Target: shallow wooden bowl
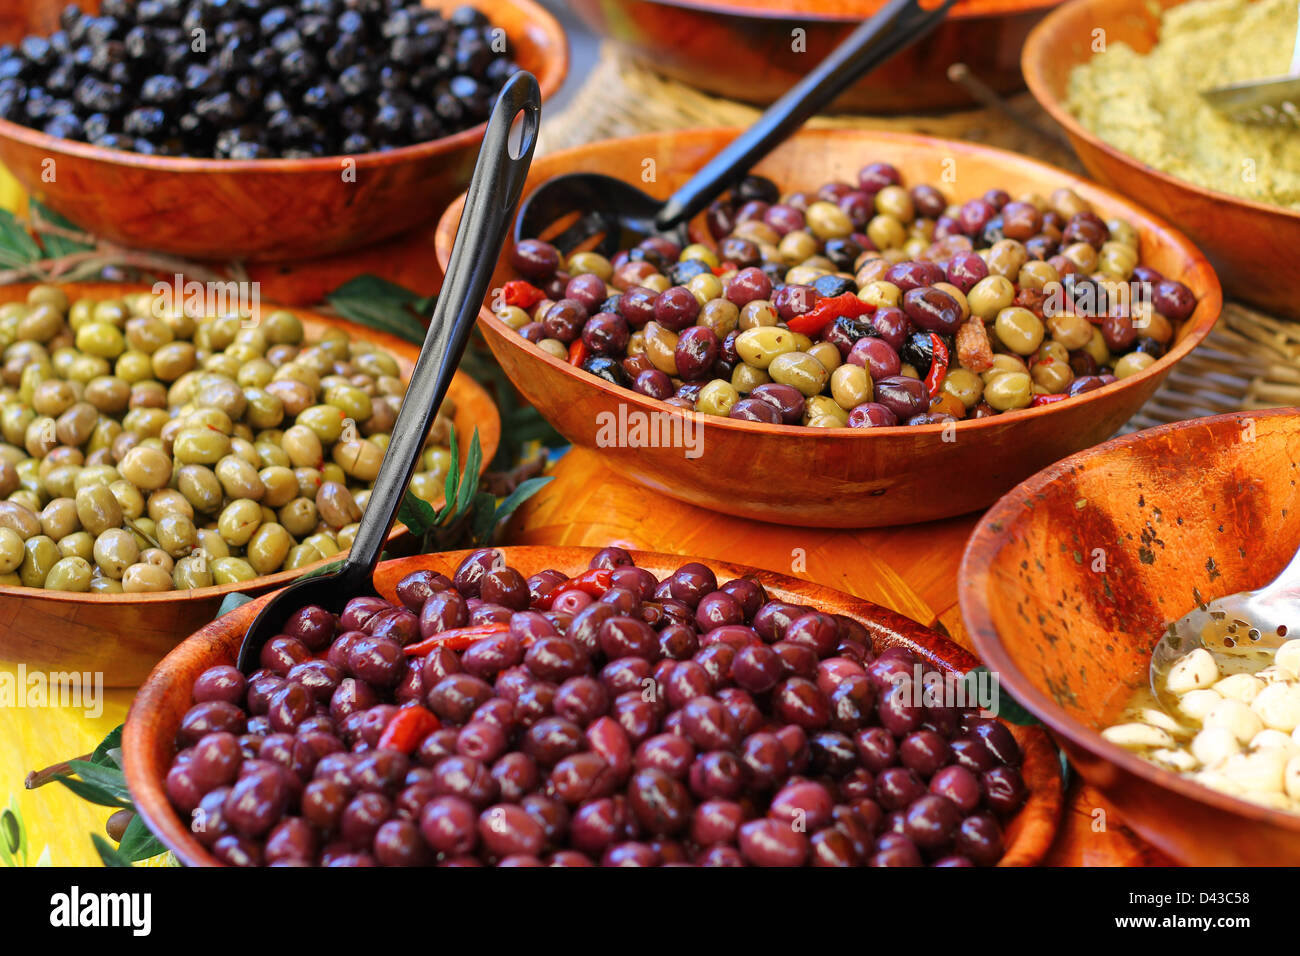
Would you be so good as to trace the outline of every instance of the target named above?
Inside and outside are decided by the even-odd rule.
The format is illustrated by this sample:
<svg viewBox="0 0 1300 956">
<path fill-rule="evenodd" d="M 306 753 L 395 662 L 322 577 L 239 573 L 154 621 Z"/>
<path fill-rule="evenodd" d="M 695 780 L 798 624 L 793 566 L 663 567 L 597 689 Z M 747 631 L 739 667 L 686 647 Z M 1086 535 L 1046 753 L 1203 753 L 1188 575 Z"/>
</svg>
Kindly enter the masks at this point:
<svg viewBox="0 0 1300 956">
<path fill-rule="evenodd" d="M 266 595 L 207 625 L 177 647 L 153 671 L 132 704 L 123 735 L 124 769 L 135 805 L 151 829 L 185 865 L 221 865 L 193 837 L 168 801 L 163 781 L 176 750 L 174 741 L 181 719 L 192 704 L 190 688 L 201 671 L 218 664 L 233 664 L 245 630 L 271 595 Z M 760 582 L 772 598 L 814 605 L 830 612 L 851 615 L 867 627 L 877 648 L 901 644 L 911 649 L 925 665 L 949 673 L 965 673 L 978 663 L 971 655 L 938 634 L 894 612 L 834 590 L 783 575 L 719 561 L 703 560 L 720 578 L 751 577 Z M 1037 729 L 1009 725 L 1024 751 L 1023 773 L 1030 798 L 1008 828 L 1002 866 L 1031 866 L 1041 860 L 1054 838 L 1063 801 L 1059 759 L 1046 734 Z M 587 569 L 597 548 L 504 547 L 506 563 L 527 575 L 550 567 L 571 575 Z M 427 567 L 450 576 L 469 551 L 414 556 L 385 562 L 376 569 L 375 584 L 382 595 L 396 603 L 395 585 L 410 572 Z M 662 577 L 693 558 L 645 552 L 632 552 L 637 564 Z"/>
<path fill-rule="evenodd" d="M 430 142 L 350 157 L 243 161 L 147 156 L 62 139 L 0 119 L 0 161 L 32 195 L 85 230 L 122 244 L 200 259 L 276 261 L 320 256 L 368 244 L 434 218 L 468 183 L 486 124 Z M 557 91 L 567 71 L 567 40 L 557 21 L 534 0 L 469 0 L 507 31 L 508 47 L 519 64 L 537 75 L 544 100 Z M 47 34 L 55 28 L 64 0 L 31 0 L 26 29 Z M 468 0 L 424 0 L 427 6 L 451 10 Z M 345 181 L 345 161 L 354 165 Z"/>
<path fill-rule="evenodd" d="M 1047 112 L 1064 128 L 1082 164 L 1095 180 L 1135 199 L 1185 232 L 1212 262 L 1227 293 L 1277 315 L 1300 320 L 1300 301 L 1294 291 L 1300 280 L 1300 263 L 1293 252 L 1300 243 L 1300 212 L 1260 203 L 1204 188 L 1155 169 L 1109 145 L 1079 123 L 1065 106 L 1071 68 L 1091 59 L 1094 31 L 1104 31 L 1107 43 L 1125 42 L 1141 53 L 1150 50 L 1158 37 L 1159 12 L 1184 0 L 1072 0 L 1050 14 L 1034 29 L 1024 47 L 1022 67 L 1029 89 Z"/>
<path fill-rule="evenodd" d="M 781 96 L 829 53 L 856 25 L 882 7 L 880 0 L 570 0 L 570 6 L 596 31 L 615 40 L 654 70 L 712 93 L 755 104 L 768 104 Z M 848 90 L 832 107 L 847 112 L 889 113 L 971 106 L 970 96 L 946 76 L 953 62 L 965 62 L 976 76 L 1002 93 L 1024 87 L 1017 58 L 1029 30 L 1057 0 L 959 0 L 945 21 L 929 37 L 897 55 Z"/>
<path fill-rule="evenodd" d="M 668 496 L 729 514 L 783 524 L 847 528 L 915 523 L 985 508 L 1010 487 L 1048 464 L 1112 435 L 1151 395 L 1172 367 L 1208 334 L 1221 309 L 1219 286 L 1208 263 L 1184 237 L 1134 204 L 1068 173 L 1014 154 L 973 144 L 877 131 L 808 130 L 797 135 L 755 168 L 785 188 L 814 188 L 829 180 L 852 180 L 868 161 L 885 160 L 898 166 L 908 184 L 943 182 L 945 169 L 954 172 L 957 182 L 944 188 L 955 198 L 972 198 L 995 186 L 1047 194 L 1062 185 L 1073 189 L 1106 216 L 1122 215 L 1141 230 L 1141 260 L 1188 285 L 1201 301 L 1165 357 L 1137 375 L 1065 402 L 959 423 L 947 433 L 942 425 L 869 429 L 821 429 L 748 422 L 689 413 L 596 378 L 530 344 L 483 308 L 479 323 L 494 353 L 517 388 L 570 442 L 599 450 L 612 468 Z M 649 192 L 666 197 L 736 134 L 735 130 L 715 129 L 655 134 L 600 142 L 535 159 L 525 193 L 550 176 L 577 170 L 600 172 L 641 184 L 641 173 L 653 161 L 657 181 L 643 185 Z M 627 447 L 615 440 L 624 421 L 623 435 L 640 442 L 634 424 L 671 423 L 674 447 Z M 444 214 L 436 237 L 439 261 L 447 262 L 462 206 L 460 199 Z M 493 280 L 498 286 L 514 276 L 504 255 Z"/>
<path fill-rule="evenodd" d="M 286 584 L 304 572 L 339 558 L 335 556 L 304 568 L 279 572 L 248 581 L 191 590 L 135 594 L 89 594 L 0 585 L 0 663 L 25 663 L 29 669 L 101 673 L 106 687 L 136 687 L 177 642 L 213 619 L 227 593 L 257 594 Z M 500 417 L 489 394 L 470 376 L 457 372 L 448 395 L 457 405 L 455 422 L 462 463 L 476 427 L 483 452 L 484 468 L 494 455 L 500 439 Z M 333 317 L 295 308 L 310 340 L 332 327 L 341 328 L 354 338 L 371 342 L 396 357 L 403 377 L 408 377 L 420 350 L 407 341 Z M 82 283 L 64 286 L 70 296 L 115 297 L 140 288 L 109 283 Z M 29 286 L 0 286 L 0 304 L 24 300 Z M 399 523 L 390 534 L 390 543 L 397 544 L 407 531 Z"/>
<path fill-rule="evenodd" d="M 962 565 L 960 602 L 965 624 L 982 659 L 1014 697 L 1050 727 L 1081 775 L 1109 799 L 1135 831 L 1170 857 L 1193 866 L 1300 864 L 1300 815 L 1269 809 L 1202 787 L 1103 740 L 1098 731 L 1114 722 L 1134 690 L 1147 684 L 1149 653 L 1166 626 L 1202 601 L 1265 585 L 1284 567 L 1300 543 L 1300 410 L 1292 408 L 1196 419 L 1125 436 L 1066 459 L 1018 486 L 989 511 L 970 539 Z"/>
</svg>

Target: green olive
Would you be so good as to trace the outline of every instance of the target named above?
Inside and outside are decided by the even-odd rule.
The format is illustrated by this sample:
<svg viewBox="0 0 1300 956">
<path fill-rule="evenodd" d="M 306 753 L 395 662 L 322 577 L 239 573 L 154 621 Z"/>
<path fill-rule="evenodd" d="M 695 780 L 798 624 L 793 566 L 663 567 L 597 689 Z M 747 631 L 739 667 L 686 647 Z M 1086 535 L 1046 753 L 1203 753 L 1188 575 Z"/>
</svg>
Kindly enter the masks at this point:
<svg viewBox="0 0 1300 956">
<path fill-rule="evenodd" d="M 1053 341 L 1058 342 L 1068 350 L 1084 348 L 1093 338 L 1094 326 L 1083 316 L 1073 313 L 1059 312 L 1047 318 L 1046 324 Z"/>
<path fill-rule="evenodd" d="M 336 407 L 341 410 L 346 417 L 358 422 L 368 419 L 372 413 L 372 405 L 370 396 L 360 389 L 352 385 L 340 385 L 326 389 L 323 397 L 326 404 Z"/>
<path fill-rule="evenodd" d="M 145 500 L 139 489 L 128 481 L 121 479 L 108 484 L 109 489 L 117 500 L 125 518 L 134 519 L 140 517 L 145 511 Z"/>
<path fill-rule="evenodd" d="M 872 401 L 874 394 L 873 382 L 865 368 L 852 363 L 842 365 L 834 370 L 831 375 L 831 395 L 842 408 L 850 409 L 860 404 Z"/>
<path fill-rule="evenodd" d="M 350 549 L 354 542 L 360 525 L 354 522 L 345 526 L 336 533 L 336 542 L 340 550 Z"/>
<path fill-rule="evenodd" d="M 120 527 L 123 519 L 122 507 L 108 485 L 97 485 L 77 490 L 75 501 L 75 514 L 83 528 L 92 535 L 98 535 L 107 529 Z"/>
<path fill-rule="evenodd" d="M 260 501 L 265 493 L 265 487 L 255 467 L 247 461 L 234 455 L 227 455 L 218 462 L 214 470 L 217 478 L 228 497 L 249 499 Z"/>
<path fill-rule="evenodd" d="M 127 568 L 138 561 L 140 552 L 135 536 L 124 529 L 119 528 L 106 530 L 95 539 L 93 550 L 93 558 L 103 574 L 113 578 L 120 579 Z"/>
<path fill-rule="evenodd" d="M 198 546 L 209 558 L 230 557 L 230 548 L 215 529 L 199 529 L 198 536 Z"/>
<path fill-rule="evenodd" d="M 79 531 L 65 536 L 57 541 L 58 550 L 65 557 L 77 556 L 90 561 L 93 557 L 94 537 L 85 531 Z"/>
<path fill-rule="evenodd" d="M 1045 333 L 1043 322 L 1029 309 L 1012 305 L 999 311 L 995 320 L 994 329 L 999 340 L 1009 349 L 1019 355 L 1029 355 L 1037 351 L 1042 342 Z"/>
<path fill-rule="evenodd" d="M 249 499 L 237 499 L 226 506 L 218 517 L 217 528 L 222 539 L 229 545 L 241 547 L 246 544 L 262 521 L 262 510 L 258 503 Z"/>
<path fill-rule="evenodd" d="M 331 557 L 339 553 L 340 547 L 334 537 L 325 531 L 307 537 L 302 542 L 313 547 L 325 557 Z"/>
<path fill-rule="evenodd" d="M 173 588 L 180 590 L 188 590 L 207 587 L 214 585 L 214 579 L 208 558 L 204 553 L 200 551 L 193 555 L 181 558 L 176 562 L 172 576 Z"/>
<path fill-rule="evenodd" d="M 296 497 L 281 507 L 277 514 L 278 522 L 282 525 L 292 534 L 300 538 L 309 534 L 314 530 L 319 519 L 316 505 L 313 500 L 305 497 Z"/>
<path fill-rule="evenodd" d="M 1031 376 L 1024 372 L 1004 372 L 985 384 L 983 400 L 999 412 L 1028 407 L 1033 397 Z"/>
<path fill-rule="evenodd" d="M 787 329 L 774 326 L 767 326 L 749 329 L 739 334 L 735 341 L 736 352 L 747 365 L 766 371 L 777 356 L 793 352 L 796 348 L 794 334 Z"/>
<path fill-rule="evenodd" d="M 126 593 L 138 593 L 159 592 L 172 589 L 173 584 L 170 571 L 154 564 L 139 562 L 127 567 L 121 577 L 122 590 Z"/>
<path fill-rule="evenodd" d="M 224 490 L 212 470 L 202 465 L 192 464 L 182 466 L 177 473 L 177 486 L 179 491 L 193 507 L 195 511 L 205 514 L 213 514 L 219 510 L 224 500 Z"/>
<path fill-rule="evenodd" d="M 45 579 L 44 586 L 47 590 L 82 592 L 88 591 L 93 574 L 91 564 L 85 559 L 79 556 L 61 557 L 50 569 Z"/>
<path fill-rule="evenodd" d="M 678 334 L 651 320 L 643 329 L 645 340 L 645 355 L 655 368 L 671 376 L 676 376 L 678 372 L 675 354 L 678 338 Z"/>
<path fill-rule="evenodd" d="M 172 557 L 160 548 L 151 547 L 141 550 L 139 563 L 153 565 L 162 569 L 170 576 L 174 568 L 174 561 Z"/>
<path fill-rule="evenodd" d="M 315 496 L 315 503 L 321 519 L 330 527 L 338 528 L 360 519 L 360 511 L 350 491 L 342 484 L 335 482 L 323 482 Z"/>
<path fill-rule="evenodd" d="M 25 555 L 24 545 L 24 538 L 9 527 L 0 526 L 0 573 L 7 574 L 16 571 L 22 562 Z"/>
<path fill-rule="evenodd" d="M 151 361 L 154 377 L 163 382 L 173 382 L 185 373 L 192 370 L 197 364 L 196 348 L 189 342 L 173 342 L 161 347 L 152 354 Z"/>
<path fill-rule="evenodd" d="M 179 558 L 192 552 L 197 544 L 197 530 L 191 518 L 181 514 L 167 514 L 156 522 L 156 537 L 160 547 L 174 558 Z"/>
<path fill-rule="evenodd" d="M 723 417 L 727 417 L 732 407 L 739 399 L 739 393 L 727 380 L 715 379 L 706 384 L 700 391 L 696 401 L 696 410 L 700 412 Z"/>
<path fill-rule="evenodd" d="M 296 467 L 305 468 L 318 468 L 322 464 L 323 456 L 322 440 L 314 430 L 302 424 L 295 424 L 285 431 L 281 445 L 290 462 Z"/>
<path fill-rule="evenodd" d="M 330 405 L 316 405 L 306 409 L 296 417 L 295 424 L 305 426 L 314 432 L 322 443 L 332 443 L 338 441 L 342 433 L 346 416 L 341 409 Z"/>
<path fill-rule="evenodd" d="M 969 409 L 974 407 L 982 399 L 984 382 L 979 376 L 965 368 L 958 367 L 949 371 L 942 384 L 942 391 L 960 401 L 965 408 Z"/>
<path fill-rule="evenodd" d="M 971 314 L 986 321 L 993 319 L 1003 310 L 1011 306 L 1015 296 L 1015 288 L 1010 279 L 1000 275 L 989 275 L 979 280 L 966 295 Z"/>
<path fill-rule="evenodd" d="M 304 544 L 299 544 L 291 548 L 283 566 L 285 570 L 295 570 L 319 561 L 323 560 L 323 556 L 312 546 Z"/>
<path fill-rule="evenodd" d="M 298 494 L 298 488 L 297 481 L 291 469 L 281 466 L 271 466 L 262 469 L 258 472 L 258 476 L 262 483 L 265 490 L 261 500 L 264 505 L 275 508 L 285 505 Z"/>
<path fill-rule="evenodd" d="M 846 237 L 853 231 L 853 225 L 847 214 L 837 204 L 822 200 L 810 203 L 804 213 L 808 227 L 815 237 L 822 240 Z"/>
<path fill-rule="evenodd" d="M 341 441 L 332 448 L 332 459 L 350 477 L 363 482 L 373 482 L 377 476 L 385 453 L 378 446 L 368 439 L 359 439 L 355 441 Z"/>
<path fill-rule="evenodd" d="M 93 321 L 80 327 L 76 333 L 76 347 L 85 354 L 106 359 L 116 359 L 126 348 L 126 341 L 121 330 L 116 326 L 106 322 Z"/>
<path fill-rule="evenodd" d="M 246 550 L 247 562 L 261 575 L 271 574 L 281 568 L 294 542 L 289 532 L 280 524 L 273 522 L 262 523 L 249 541 Z"/>
<path fill-rule="evenodd" d="M 1144 352 L 1132 352 L 1123 356 L 1115 363 L 1114 374 L 1119 379 L 1123 379 L 1147 368 L 1155 361 L 1154 355 Z"/>
<path fill-rule="evenodd" d="M 824 366 L 811 355 L 806 352 L 793 351 L 780 354 L 772 359 L 767 369 L 768 373 L 775 382 L 796 388 L 806 397 L 820 394 L 829 379 L 829 374 Z"/>
<path fill-rule="evenodd" d="M 749 394 L 754 388 L 773 381 L 765 369 L 761 369 L 740 361 L 734 368 L 731 377 L 731 384 L 740 395 Z"/>
<path fill-rule="evenodd" d="M 45 534 L 37 534 L 24 541 L 24 557 L 18 571 L 22 585 L 29 587 L 42 587 L 50 570 L 62 557 L 54 540 Z"/>
<path fill-rule="evenodd" d="M 53 498 L 40 513 L 42 532 L 55 541 L 80 529 L 80 525 L 76 503 L 71 497 Z"/>
<path fill-rule="evenodd" d="M 848 417 L 848 411 L 832 398 L 824 395 L 818 395 L 810 398 L 805 402 L 804 419 L 804 425 L 818 418 L 834 418 L 838 423 L 838 428 L 847 425 Z"/>
<path fill-rule="evenodd" d="M 170 481 L 172 470 L 172 459 L 160 450 L 138 445 L 127 453 L 117 467 L 123 478 L 143 490 L 155 490 L 166 486 Z"/>
<path fill-rule="evenodd" d="M 257 573 L 247 561 L 241 558 L 230 557 L 212 559 L 209 563 L 214 584 L 220 585 L 243 582 L 257 578 Z"/>
</svg>

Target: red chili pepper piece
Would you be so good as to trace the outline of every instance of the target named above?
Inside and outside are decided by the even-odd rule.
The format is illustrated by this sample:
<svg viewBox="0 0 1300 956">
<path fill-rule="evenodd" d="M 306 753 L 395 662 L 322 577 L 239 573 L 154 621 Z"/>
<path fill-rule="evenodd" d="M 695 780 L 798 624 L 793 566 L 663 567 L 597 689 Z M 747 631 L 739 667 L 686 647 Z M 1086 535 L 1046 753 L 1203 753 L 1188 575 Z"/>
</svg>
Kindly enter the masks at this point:
<svg viewBox="0 0 1300 956">
<path fill-rule="evenodd" d="M 493 622 L 450 629 L 431 636 L 421 641 L 406 645 L 403 650 L 407 656 L 421 656 L 440 646 L 447 646 L 454 650 L 463 650 L 482 638 L 509 630 L 509 624 L 504 622 Z"/>
<path fill-rule="evenodd" d="M 1068 396 L 1065 394 L 1041 394 L 1033 396 L 1031 400 L 1030 407 L 1038 407 L 1054 403 L 1065 400 Z"/>
<path fill-rule="evenodd" d="M 584 341 L 580 338 L 573 341 L 569 348 L 569 356 L 568 360 L 570 364 L 581 367 L 587 359 L 589 355 L 589 350 Z"/>
<path fill-rule="evenodd" d="M 437 716 L 422 706 L 414 705 L 399 708 L 387 722 L 376 747 L 383 749 L 397 750 L 409 756 L 429 734 L 441 728 L 441 723 Z"/>
<path fill-rule="evenodd" d="M 503 287 L 503 296 L 505 304 L 525 309 L 529 309 L 546 297 L 544 291 L 523 280 L 513 280 L 505 283 Z"/>
<path fill-rule="evenodd" d="M 564 591 L 574 589 L 579 590 L 593 597 L 600 597 L 612 587 L 612 569 L 592 569 L 560 583 L 537 602 L 538 610 L 549 610 L 557 596 Z"/>
<path fill-rule="evenodd" d="M 942 338 L 936 333 L 931 332 L 929 336 L 932 348 L 932 360 L 930 368 L 925 380 L 925 384 L 932 399 L 936 398 L 939 394 L 950 363 L 950 357 L 948 347 Z"/>
<path fill-rule="evenodd" d="M 712 273 L 716 276 L 720 276 L 733 271 L 737 271 L 738 267 L 734 262 L 726 261 L 717 266 L 711 268 Z"/>
<path fill-rule="evenodd" d="M 819 334 L 836 319 L 841 317 L 856 318 L 875 312 L 875 306 L 861 300 L 853 293 L 847 292 L 840 295 L 821 299 L 810 311 L 794 317 L 786 323 L 791 331 L 811 337 Z"/>
</svg>

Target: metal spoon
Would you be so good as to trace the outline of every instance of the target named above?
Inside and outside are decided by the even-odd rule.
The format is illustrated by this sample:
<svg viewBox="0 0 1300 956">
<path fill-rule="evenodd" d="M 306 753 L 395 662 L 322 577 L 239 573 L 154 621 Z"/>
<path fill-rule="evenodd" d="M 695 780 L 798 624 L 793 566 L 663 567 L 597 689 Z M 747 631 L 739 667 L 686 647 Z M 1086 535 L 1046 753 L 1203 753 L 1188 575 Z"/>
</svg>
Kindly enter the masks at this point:
<svg viewBox="0 0 1300 956">
<path fill-rule="evenodd" d="M 596 173 L 573 173 L 551 178 L 539 186 L 523 204 L 514 232 L 515 241 L 541 237 L 548 227 L 577 212 L 579 219 L 549 241 L 566 254 L 586 240 L 601 236 L 597 249 L 609 256 L 619 251 L 625 232 L 638 239 L 657 234 L 673 235 L 684 243 L 686 223 L 712 200 L 744 177 L 754 165 L 853 82 L 932 30 L 956 0 L 945 0 L 933 9 L 922 8 L 917 0 L 890 0 L 878 13 L 855 29 L 836 49 L 666 201 L 656 199 L 620 179 Z"/>
<path fill-rule="evenodd" d="M 1257 590 L 1240 592 L 1203 603 L 1198 608 L 1171 624 L 1153 650 L 1149 671 L 1151 686 L 1158 699 L 1167 705 L 1172 702 L 1163 685 L 1163 677 L 1176 660 L 1199 648 L 1222 654 L 1240 654 L 1242 650 L 1277 648 L 1286 641 L 1300 636 L 1300 550 L 1272 582 Z"/>
<path fill-rule="evenodd" d="M 540 118 L 540 93 L 536 79 L 523 70 L 508 79 L 493 110 L 479 154 L 445 278 L 429 328 L 391 434 L 391 438 L 348 558 L 339 571 L 299 580 L 282 590 L 263 608 L 244 636 L 236 665 L 247 674 L 258 668 L 262 645 L 280 633 L 289 616 L 305 605 L 319 605 L 337 614 L 352 597 L 375 594 L 373 572 L 416 465 L 430 425 L 445 396 L 475 322 L 532 160 Z M 512 121 L 523 112 L 518 148 L 512 153 L 509 144 Z"/>
<path fill-rule="evenodd" d="M 1201 97 L 1213 107 L 1239 122 L 1280 126 L 1300 126 L 1300 14 L 1298 14 L 1295 44 L 1289 71 L 1283 76 L 1225 85 L 1200 92 Z"/>
</svg>

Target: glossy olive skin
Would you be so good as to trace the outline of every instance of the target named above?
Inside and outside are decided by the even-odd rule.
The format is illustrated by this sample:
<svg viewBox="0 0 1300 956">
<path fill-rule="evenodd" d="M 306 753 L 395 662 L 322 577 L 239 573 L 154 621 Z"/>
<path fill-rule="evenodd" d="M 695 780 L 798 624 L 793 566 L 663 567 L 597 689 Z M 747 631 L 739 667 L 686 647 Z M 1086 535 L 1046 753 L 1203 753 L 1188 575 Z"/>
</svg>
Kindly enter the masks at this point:
<svg viewBox="0 0 1300 956">
<path fill-rule="evenodd" d="M 770 597 L 755 579 L 720 580 L 708 565 L 689 561 L 662 579 L 636 566 L 626 550 L 613 546 L 595 554 L 581 583 L 549 570 L 525 575 L 493 548 L 472 552 L 449 577 L 416 571 L 397 584 L 398 605 L 374 596 L 352 598 L 337 616 L 315 606 L 294 612 L 250 676 L 220 664 L 197 678 L 164 787 L 178 813 L 203 809 L 204 829 L 194 835 L 217 859 L 233 865 L 796 866 L 992 865 L 1003 853 L 1003 825 L 1027 800 L 1020 748 L 1006 726 L 943 699 L 912 700 L 917 685 L 942 692 L 942 674 L 914 675 L 920 661 L 907 647 L 882 643 L 859 620 Z M 484 628 L 477 638 L 437 641 L 446 625 Z M 554 610 L 564 594 L 582 594 L 576 614 Z"/>
</svg>

